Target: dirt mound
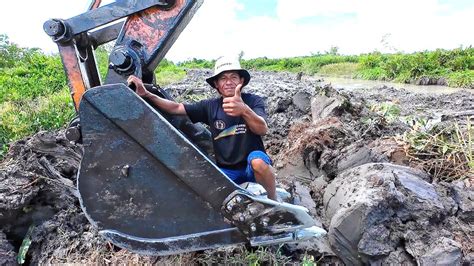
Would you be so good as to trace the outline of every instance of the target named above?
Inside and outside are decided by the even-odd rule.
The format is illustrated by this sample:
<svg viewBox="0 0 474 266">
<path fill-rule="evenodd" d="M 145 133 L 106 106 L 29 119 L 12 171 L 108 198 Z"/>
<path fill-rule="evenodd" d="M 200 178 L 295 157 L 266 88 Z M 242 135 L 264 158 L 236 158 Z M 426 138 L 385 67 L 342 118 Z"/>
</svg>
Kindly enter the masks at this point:
<svg viewBox="0 0 474 266">
<path fill-rule="evenodd" d="M 241 246 L 229 249 L 204 251 L 168 257 L 139 256 L 113 246 L 104 240 L 87 220 L 79 207 L 75 179 L 82 152 L 81 146 L 69 143 L 64 137 L 64 131 L 42 132 L 12 145 L 6 157 L 0 164 L 0 263 L 14 263 L 23 240 L 32 240 L 25 260 L 30 263 L 145 263 L 149 264 L 206 263 L 248 263 L 250 258 L 269 263 L 281 262 L 314 262 L 324 256 L 320 262 L 339 262 L 338 255 L 347 263 L 430 263 L 437 260 L 452 263 L 470 262 L 474 257 L 472 219 L 474 215 L 473 196 L 474 176 L 464 176 L 454 183 L 436 182 L 429 171 L 417 175 L 416 181 L 391 174 L 399 167 L 418 173 L 424 169 L 413 160 L 401 136 L 411 130 L 420 117 L 431 123 L 439 123 L 443 114 L 444 122 L 466 120 L 474 102 L 473 94 L 463 91 L 447 95 L 416 94 L 387 87 L 369 88 L 356 91 L 336 90 L 310 77 L 289 73 L 253 72 L 250 85 L 243 90 L 263 96 L 267 104 L 269 133 L 265 138 L 265 143 L 278 171 L 278 182 L 293 192 L 297 202 L 308 208 L 321 225 L 330 231 L 329 238 L 280 247 L 251 249 Z M 211 72 L 207 70 L 189 70 L 186 79 L 166 88 L 178 101 L 194 101 L 217 94 L 204 80 Z M 424 191 L 434 192 L 440 204 L 417 205 L 416 196 Z M 366 222 L 351 234 L 343 233 L 348 220 L 342 218 L 355 215 Z M 353 206 L 370 206 L 371 211 L 363 212 Z M 397 165 L 386 168 L 368 167 L 373 164 Z M 361 194 L 373 196 L 363 204 Z M 394 117 L 392 113 L 394 105 L 399 108 Z M 350 236 L 350 245 L 341 240 Z M 419 210 L 429 214 L 415 216 Z M 370 187 L 379 189 L 362 193 Z M 383 212 L 390 209 L 392 215 Z M 391 202 L 390 208 L 383 207 Z"/>
</svg>

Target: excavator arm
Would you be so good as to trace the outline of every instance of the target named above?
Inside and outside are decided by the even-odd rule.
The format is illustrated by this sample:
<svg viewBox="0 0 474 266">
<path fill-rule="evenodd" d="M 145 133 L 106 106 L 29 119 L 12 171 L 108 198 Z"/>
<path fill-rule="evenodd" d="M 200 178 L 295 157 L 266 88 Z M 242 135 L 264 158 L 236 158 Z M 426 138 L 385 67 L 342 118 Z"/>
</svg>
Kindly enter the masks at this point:
<svg viewBox="0 0 474 266">
<path fill-rule="evenodd" d="M 125 83 L 128 76 L 133 74 L 143 79 L 144 83 L 152 83 L 154 70 L 202 3 L 202 1 L 180 0 L 144 0 L 140 1 L 122 0 L 100 7 L 100 0 L 94 0 L 90 6 L 90 11 L 66 20 L 52 19 L 45 22 L 43 27 L 46 33 L 57 43 L 69 84 L 76 109 L 78 110 L 80 101 L 86 90 L 98 86 L 102 85 L 95 58 L 94 51 L 98 46 L 113 40 L 117 40 L 110 56 L 109 69 L 104 84 Z"/>
<path fill-rule="evenodd" d="M 207 155 L 195 143 L 210 135 L 205 128 L 195 126 L 187 118 L 170 116 L 155 109 L 133 92 L 126 84 L 127 76 L 134 74 L 150 84 L 154 82 L 154 70 L 201 4 L 203 0 L 122 0 L 100 7 L 100 1 L 94 0 L 86 13 L 66 20 L 52 19 L 43 24 L 45 31 L 57 43 L 63 63 L 78 116 L 71 125 L 67 134 L 71 140 L 83 142 L 84 152 L 77 178 L 81 206 L 89 221 L 98 228 L 100 233 L 116 245 L 142 254 L 165 255 L 249 242 L 252 245 L 264 245 L 297 241 L 324 235 L 326 231 L 317 227 L 305 208 L 287 203 L 279 203 L 240 187 L 225 176 Z M 100 45 L 113 40 L 117 40 L 109 58 L 109 68 L 104 82 L 101 81 L 93 51 Z M 159 96 L 171 99 L 162 89 L 154 88 Z"/>
</svg>

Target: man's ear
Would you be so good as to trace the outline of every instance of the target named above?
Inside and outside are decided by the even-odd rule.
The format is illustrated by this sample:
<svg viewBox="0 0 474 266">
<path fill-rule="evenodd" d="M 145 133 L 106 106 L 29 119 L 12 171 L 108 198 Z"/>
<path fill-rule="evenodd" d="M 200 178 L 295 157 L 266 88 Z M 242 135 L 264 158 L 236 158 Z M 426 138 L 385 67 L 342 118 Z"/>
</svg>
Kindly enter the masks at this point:
<svg viewBox="0 0 474 266">
<path fill-rule="evenodd" d="M 218 84 L 216 79 L 213 80 L 214 88 L 218 89 Z"/>
</svg>

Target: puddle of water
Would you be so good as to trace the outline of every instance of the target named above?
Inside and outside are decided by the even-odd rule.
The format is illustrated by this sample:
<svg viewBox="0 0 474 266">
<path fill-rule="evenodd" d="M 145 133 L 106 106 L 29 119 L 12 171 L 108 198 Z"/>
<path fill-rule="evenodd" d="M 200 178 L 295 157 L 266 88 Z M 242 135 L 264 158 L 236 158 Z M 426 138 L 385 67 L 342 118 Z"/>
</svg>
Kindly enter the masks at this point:
<svg viewBox="0 0 474 266">
<path fill-rule="evenodd" d="M 350 90 L 365 89 L 385 85 L 389 87 L 393 87 L 399 89 L 404 89 L 408 91 L 418 93 L 441 94 L 448 94 L 457 92 L 463 90 L 467 90 L 462 88 L 454 88 L 445 86 L 433 85 L 422 85 L 406 84 L 380 81 L 364 80 L 343 78 L 327 77 L 323 77 L 323 84 L 332 84 L 333 88 Z"/>
</svg>

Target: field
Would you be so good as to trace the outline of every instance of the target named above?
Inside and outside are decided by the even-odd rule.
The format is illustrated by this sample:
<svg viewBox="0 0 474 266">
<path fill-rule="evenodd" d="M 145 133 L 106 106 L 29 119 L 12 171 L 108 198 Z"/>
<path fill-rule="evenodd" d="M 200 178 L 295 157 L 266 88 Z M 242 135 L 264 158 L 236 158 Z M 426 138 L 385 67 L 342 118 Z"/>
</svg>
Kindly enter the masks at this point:
<svg viewBox="0 0 474 266">
<path fill-rule="evenodd" d="M 269 264 L 340 265 L 350 257 L 355 261 L 381 260 L 380 265 L 416 265 L 417 260 L 422 264 L 431 265 L 441 257 L 448 257 L 450 265 L 467 263 L 474 253 L 471 239 L 474 235 L 474 229 L 469 226 L 472 210 L 470 203 L 474 182 L 472 108 L 474 104 L 474 94 L 466 90 L 445 94 L 417 93 L 386 86 L 348 91 L 335 89 L 330 86 L 315 86 L 316 78 L 285 72 L 252 71 L 252 86 L 246 87 L 244 91 L 264 96 L 267 107 L 269 131 L 264 139 L 267 151 L 273 160 L 279 185 L 292 193 L 297 204 L 308 208 L 311 214 L 328 232 L 328 241 L 321 243 L 312 240 L 296 245 L 275 245 L 263 248 L 243 246 L 229 247 L 162 257 L 138 255 L 115 246 L 100 236 L 96 228 L 88 221 L 78 201 L 77 175 L 82 155 L 86 146 L 66 141 L 63 130 L 42 131 L 14 143 L 0 166 L 0 241 L 0 254 L 5 254 L 9 261 L 24 261 L 31 264 L 79 263 L 84 264 L 156 264 L 160 265 L 193 264 L 210 264 L 265 265 Z M 187 71 L 185 79 L 166 86 L 175 98 L 186 101 L 193 101 L 215 94 L 215 90 L 201 80 L 210 71 L 197 69 Z M 338 231 L 331 226 L 340 218 L 351 224 L 355 217 L 363 221 L 355 229 L 340 226 Z M 349 247 L 336 236 L 342 229 L 344 235 L 359 243 Z M 443 121 L 437 120 L 434 114 L 443 114 Z M 124 202 L 117 200 L 118 207 Z M 353 251 L 343 253 L 348 248 Z"/>
<path fill-rule="evenodd" d="M 474 95 L 472 90 L 458 90 L 450 94 L 418 93 L 385 86 L 357 90 L 335 89 L 330 86 L 315 85 L 320 77 L 331 76 L 421 84 L 438 84 L 472 89 L 474 85 L 474 48 L 469 47 L 450 50 L 425 51 L 411 54 L 382 54 L 378 52 L 351 56 L 339 55 L 336 48 L 326 53 L 302 57 L 273 59 L 261 58 L 242 60 L 243 66 L 251 70 L 252 80 L 246 91 L 263 96 L 267 104 L 269 131 L 264 139 L 267 151 L 274 161 L 278 174 L 277 183 L 291 191 L 298 204 L 309 209 L 312 216 L 321 223 L 333 240 L 344 227 L 329 230 L 338 217 L 365 219 L 366 225 L 343 233 L 360 241 L 350 253 L 337 253 L 353 249 L 344 242 L 333 241 L 322 249 L 312 241 L 300 246 L 283 245 L 264 248 L 249 248 L 244 246 L 190 253 L 167 257 L 141 256 L 114 246 L 102 238 L 87 219 L 78 202 L 77 177 L 84 146 L 65 140 L 64 129 L 75 113 L 59 55 L 47 55 L 36 49 L 22 48 L 9 41 L 7 36 L 0 34 L 0 188 L 0 261 L 37 264 L 77 263 L 86 264 L 108 263 L 121 264 L 247 264 L 252 265 L 296 263 L 306 265 L 343 263 L 349 257 L 359 263 L 377 260 L 381 264 L 431 264 L 442 256 L 449 256 L 449 262 L 467 263 L 474 255 L 472 240 L 474 231 L 469 225 L 472 219 L 472 187 L 474 183 L 474 136 L 473 117 Z M 195 101 L 216 93 L 203 79 L 213 67 L 214 61 L 195 59 L 179 63 L 163 60 L 156 71 L 156 81 L 179 101 Z M 101 76 L 106 77 L 109 46 L 96 51 Z M 362 204 L 360 195 L 369 195 L 370 204 Z M 339 189 L 340 197 L 334 197 Z"/>
<path fill-rule="evenodd" d="M 50 130 L 64 127 L 75 115 L 61 61 L 59 55 L 46 55 L 39 50 L 19 47 L 15 43 L 11 43 L 6 35 L 0 35 L 0 159 L 5 154 L 10 143 L 30 135 L 41 130 Z M 383 54 L 375 52 L 369 54 L 349 56 L 337 54 L 337 49 L 331 49 L 329 53 L 300 57 L 275 59 L 261 58 L 242 60 L 243 67 L 253 70 L 301 72 L 309 75 L 330 76 L 337 76 L 362 79 L 392 81 L 406 83 L 439 84 L 454 87 L 474 88 L 474 48 L 468 47 L 449 50 L 426 51 L 410 54 Z M 199 59 L 194 59 L 186 62 L 174 63 L 164 59 L 156 71 L 158 85 L 164 86 L 184 78 L 186 74 L 185 69 L 200 68 L 212 69 L 214 61 Z M 101 48 L 96 51 L 101 74 L 104 78 L 107 68 L 107 59 L 108 53 L 105 48 Z"/>
</svg>

